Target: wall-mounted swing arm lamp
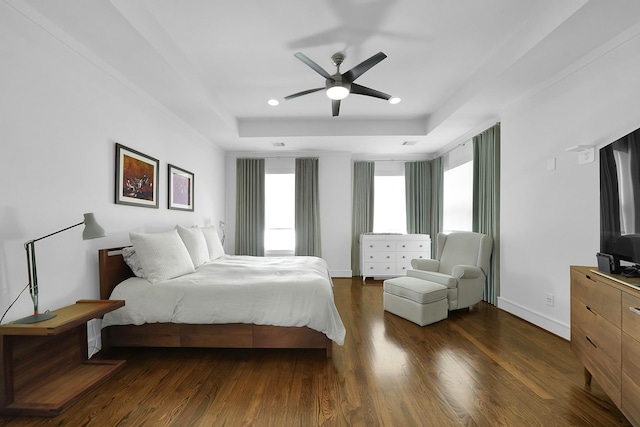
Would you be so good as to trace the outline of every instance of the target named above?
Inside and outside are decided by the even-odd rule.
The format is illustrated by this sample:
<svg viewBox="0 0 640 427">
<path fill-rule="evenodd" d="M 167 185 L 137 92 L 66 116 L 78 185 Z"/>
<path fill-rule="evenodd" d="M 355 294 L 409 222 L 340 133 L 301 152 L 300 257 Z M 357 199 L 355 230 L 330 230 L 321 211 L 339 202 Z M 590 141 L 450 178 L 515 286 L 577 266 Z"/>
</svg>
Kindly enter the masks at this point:
<svg viewBox="0 0 640 427">
<path fill-rule="evenodd" d="M 38 308 L 38 285 L 35 250 L 35 242 L 39 241 L 81 225 L 85 225 L 82 236 L 83 240 L 87 240 L 106 236 L 106 232 L 96 221 L 93 213 L 85 213 L 83 221 L 39 238 L 27 241 L 24 245 L 26 251 L 28 272 L 28 285 L 34 308 L 34 314 L 24 318 L 16 320 L 14 323 L 23 324 L 35 323 L 50 319 L 57 315 L 54 313 L 39 313 Z"/>
</svg>

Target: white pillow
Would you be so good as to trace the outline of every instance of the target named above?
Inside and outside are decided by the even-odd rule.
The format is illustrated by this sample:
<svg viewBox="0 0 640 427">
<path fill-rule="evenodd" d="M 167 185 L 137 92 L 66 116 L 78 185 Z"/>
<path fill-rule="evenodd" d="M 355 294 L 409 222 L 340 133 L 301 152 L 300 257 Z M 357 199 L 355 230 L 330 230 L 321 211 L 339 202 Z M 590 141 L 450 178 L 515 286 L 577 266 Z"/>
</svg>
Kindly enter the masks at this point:
<svg viewBox="0 0 640 427">
<path fill-rule="evenodd" d="M 175 229 L 170 231 L 161 233 L 146 234 L 131 232 L 129 236 L 134 247 L 146 276 L 151 283 L 156 283 L 186 274 L 196 271 L 188 251 L 185 245 Z"/>
<path fill-rule="evenodd" d="M 225 255 L 224 249 L 220 240 L 217 229 L 213 225 L 208 227 L 202 227 L 201 229 L 206 241 L 211 262 Z"/>
<path fill-rule="evenodd" d="M 122 255 L 125 262 L 130 268 L 136 277 L 146 278 L 146 277 L 138 256 L 137 255 L 134 248 L 130 246 L 122 248 Z"/>
<path fill-rule="evenodd" d="M 194 267 L 198 267 L 206 262 L 210 259 L 207 243 L 203 234 L 198 228 L 186 228 L 179 225 L 176 228 L 179 235 L 186 247 L 192 260 Z"/>
</svg>

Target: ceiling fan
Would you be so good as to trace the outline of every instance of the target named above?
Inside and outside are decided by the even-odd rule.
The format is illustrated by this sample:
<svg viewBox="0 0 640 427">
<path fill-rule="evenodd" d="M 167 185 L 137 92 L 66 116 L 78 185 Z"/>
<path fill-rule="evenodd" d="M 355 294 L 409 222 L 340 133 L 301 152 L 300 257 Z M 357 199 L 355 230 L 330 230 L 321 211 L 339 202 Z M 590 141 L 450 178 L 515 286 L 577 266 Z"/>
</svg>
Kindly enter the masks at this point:
<svg viewBox="0 0 640 427">
<path fill-rule="evenodd" d="M 378 63 L 387 57 L 384 53 L 380 52 L 372 56 L 354 67 L 345 73 L 340 74 L 340 67 L 346 57 L 344 53 L 338 52 L 331 57 L 333 63 L 337 68 L 337 72 L 331 75 L 324 69 L 312 60 L 302 53 L 297 53 L 293 55 L 326 79 L 325 86 L 306 90 L 284 97 L 287 101 L 295 98 L 322 90 L 326 90 L 326 94 L 332 101 L 332 114 L 334 117 L 339 115 L 340 105 L 340 101 L 345 98 L 350 94 L 355 94 L 369 96 L 389 100 L 391 96 L 382 92 L 354 83 L 355 80 Z"/>
</svg>

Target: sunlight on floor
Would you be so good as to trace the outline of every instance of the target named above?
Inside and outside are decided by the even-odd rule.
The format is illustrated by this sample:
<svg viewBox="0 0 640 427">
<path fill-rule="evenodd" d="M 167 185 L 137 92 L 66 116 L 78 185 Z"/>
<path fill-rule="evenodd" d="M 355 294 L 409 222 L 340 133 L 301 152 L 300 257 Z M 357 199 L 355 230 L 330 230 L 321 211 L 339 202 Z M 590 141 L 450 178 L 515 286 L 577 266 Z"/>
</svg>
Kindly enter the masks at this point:
<svg viewBox="0 0 640 427">
<path fill-rule="evenodd" d="M 475 371 L 469 366 L 467 356 L 460 356 L 455 351 L 448 349 L 442 349 L 436 357 L 437 361 L 438 371 L 443 372 L 443 375 L 438 375 L 439 385 L 439 389 L 446 390 L 445 395 L 457 396 L 458 401 L 465 402 L 473 402 L 477 397 L 474 391 L 476 382 Z"/>
<path fill-rule="evenodd" d="M 408 369 L 406 352 L 400 347 L 391 342 L 387 335 L 383 320 L 377 320 L 372 326 L 371 332 L 373 347 L 373 355 L 372 364 L 373 370 L 380 379 L 390 376 L 405 376 L 411 374 L 405 371 Z"/>
</svg>

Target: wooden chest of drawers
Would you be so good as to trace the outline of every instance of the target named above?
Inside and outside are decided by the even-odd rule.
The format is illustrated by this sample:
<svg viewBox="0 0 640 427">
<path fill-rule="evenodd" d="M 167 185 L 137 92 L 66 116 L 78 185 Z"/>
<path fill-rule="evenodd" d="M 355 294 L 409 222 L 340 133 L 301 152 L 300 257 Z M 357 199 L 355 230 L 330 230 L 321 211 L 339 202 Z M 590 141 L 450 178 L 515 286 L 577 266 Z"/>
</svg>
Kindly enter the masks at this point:
<svg viewBox="0 0 640 427">
<path fill-rule="evenodd" d="M 630 279 L 615 275 L 604 275 L 592 267 L 581 267 L 571 266 L 571 348 L 585 367 L 585 381 L 590 382 L 593 376 L 634 426 L 640 426 L 640 279 Z"/>
<path fill-rule="evenodd" d="M 363 282 L 368 277 L 393 277 L 405 275 L 407 270 L 411 268 L 411 259 L 430 258 L 430 251 L 431 243 L 429 235 L 421 234 L 362 234 L 360 237 L 360 254 L 361 260 L 360 267 L 363 278 Z"/>
</svg>

